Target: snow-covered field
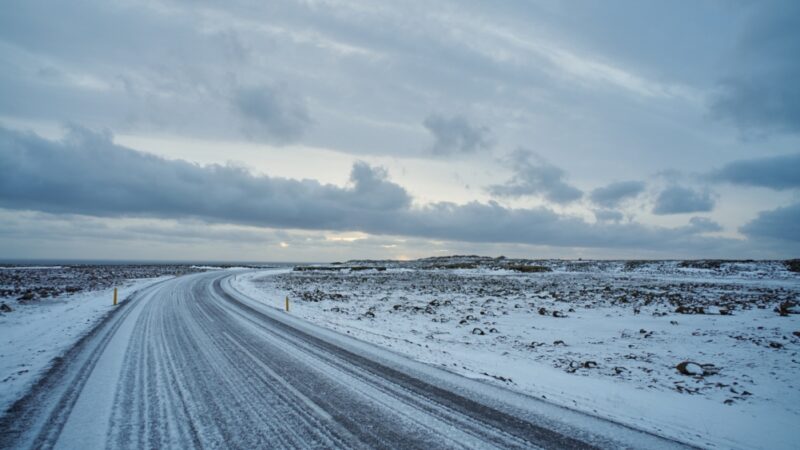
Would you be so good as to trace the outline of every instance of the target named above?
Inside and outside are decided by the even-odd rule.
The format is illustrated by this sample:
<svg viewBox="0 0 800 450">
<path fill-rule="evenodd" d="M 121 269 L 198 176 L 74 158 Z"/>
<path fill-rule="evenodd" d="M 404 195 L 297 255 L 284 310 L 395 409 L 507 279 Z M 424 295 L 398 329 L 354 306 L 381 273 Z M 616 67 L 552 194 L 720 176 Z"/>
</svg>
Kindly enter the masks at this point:
<svg viewBox="0 0 800 450">
<path fill-rule="evenodd" d="M 703 447 L 716 448 L 795 448 L 800 439 L 800 316 L 795 314 L 800 294 L 800 277 L 779 262 L 701 263 L 657 262 L 546 262 L 542 272 L 530 273 L 462 262 L 457 263 L 416 265 L 330 266 L 293 271 L 254 272 L 237 275 L 236 287 L 250 296 L 282 309 L 285 296 L 290 296 L 292 314 L 422 361 L 531 395 Z"/>
<path fill-rule="evenodd" d="M 60 273 L 65 268 L 33 268 L 25 267 L 12 269 L 21 276 L 20 284 L 30 286 L 47 279 L 48 292 L 59 292 L 58 296 L 19 301 L 13 298 L 4 298 L 2 304 L 8 308 L 0 308 L 0 411 L 4 411 L 18 399 L 22 397 L 48 368 L 52 362 L 85 335 L 113 309 L 113 287 L 89 291 L 82 288 L 76 293 L 64 292 L 63 283 L 54 281 L 60 277 L 53 277 L 53 273 Z M 125 280 L 118 281 L 118 301 L 122 302 L 137 290 L 171 277 L 161 276 L 153 278 Z M 80 279 L 73 280 L 65 284 L 70 287 Z"/>
<path fill-rule="evenodd" d="M 160 277 L 204 270 L 193 266 L 177 264 L 73 264 L 69 265 L 0 265 L 0 300 L 9 304 L 19 302 L 34 302 L 87 291 L 96 291 L 116 286 L 128 280 Z"/>
</svg>

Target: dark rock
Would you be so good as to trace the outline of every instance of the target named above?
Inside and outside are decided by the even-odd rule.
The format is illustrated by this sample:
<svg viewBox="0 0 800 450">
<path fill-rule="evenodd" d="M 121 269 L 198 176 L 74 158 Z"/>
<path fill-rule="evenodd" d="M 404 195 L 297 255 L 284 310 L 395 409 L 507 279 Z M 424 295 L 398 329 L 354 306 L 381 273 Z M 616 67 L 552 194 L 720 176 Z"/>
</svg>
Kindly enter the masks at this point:
<svg viewBox="0 0 800 450">
<path fill-rule="evenodd" d="M 775 310 L 781 316 L 788 316 L 791 314 L 796 314 L 800 313 L 795 308 L 797 305 L 797 303 L 792 301 L 787 301 L 781 303 Z"/>
<path fill-rule="evenodd" d="M 531 273 L 550 272 L 553 270 L 548 267 L 543 266 L 523 265 L 508 265 L 507 268 L 514 271 L 525 273 Z"/>
<path fill-rule="evenodd" d="M 689 307 L 682 305 L 681 305 L 676 308 L 675 312 L 677 313 L 684 314 L 705 314 L 705 310 L 702 306 Z"/>
<path fill-rule="evenodd" d="M 712 364 L 701 364 L 689 361 L 683 361 L 676 366 L 676 370 L 683 375 L 698 377 L 710 376 L 719 373 L 719 368 L 718 368 Z"/>
</svg>

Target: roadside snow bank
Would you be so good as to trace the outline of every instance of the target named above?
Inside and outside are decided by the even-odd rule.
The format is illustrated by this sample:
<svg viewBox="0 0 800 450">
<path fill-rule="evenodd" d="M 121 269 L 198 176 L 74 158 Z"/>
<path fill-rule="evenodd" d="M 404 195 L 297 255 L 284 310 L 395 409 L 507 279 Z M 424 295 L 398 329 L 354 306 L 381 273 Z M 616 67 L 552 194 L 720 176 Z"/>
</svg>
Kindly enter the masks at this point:
<svg viewBox="0 0 800 450">
<path fill-rule="evenodd" d="M 235 275 L 235 289 L 280 309 L 288 294 L 293 315 L 451 371 L 701 447 L 714 448 L 794 448 L 800 439 L 800 355 L 800 315 L 781 316 L 774 310 L 784 303 L 799 300 L 800 278 L 754 279 L 696 274 L 641 275 L 615 272 L 520 274 L 455 269 L 440 271 L 370 272 L 259 271 Z M 681 374 L 676 365 L 686 362 L 709 365 L 705 374 Z"/>
<path fill-rule="evenodd" d="M 52 360 L 62 354 L 93 328 L 106 315 L 114 308 L 112 304 L 114 288 L 95 291 L 91 291 L 24 303 L 8 302 L 13 311 L 0 315 L 0 411 L 4 411 L 27 392 L 49 366 Z M 173 277 L 163 276 L 155 278 L 129 280 L 118 288 L 118 301 L 123 302 L 135 291 Z"/>
</svg>

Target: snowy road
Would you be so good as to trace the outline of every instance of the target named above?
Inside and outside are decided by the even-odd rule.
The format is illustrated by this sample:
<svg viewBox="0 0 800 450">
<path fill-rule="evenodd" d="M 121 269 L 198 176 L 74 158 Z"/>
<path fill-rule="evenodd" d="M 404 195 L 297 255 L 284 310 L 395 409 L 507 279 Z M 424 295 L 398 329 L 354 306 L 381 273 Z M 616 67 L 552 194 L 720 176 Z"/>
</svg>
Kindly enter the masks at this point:
<svg viewBox="0 0 800 450">
<path fill-rule="evenodd" d="M 71 349 L 37 386 L 0 420 L 0 447 L 6 448 L 429 448 L 678 448 L 677 443 L 574 412 L 402 358 L 390 352 L 310 324 L 248 298 L 229 284 L 230 271 L 203 273 L 176 278 L 151 286 L 120 306 L 105 322 Z"/>
</svg>

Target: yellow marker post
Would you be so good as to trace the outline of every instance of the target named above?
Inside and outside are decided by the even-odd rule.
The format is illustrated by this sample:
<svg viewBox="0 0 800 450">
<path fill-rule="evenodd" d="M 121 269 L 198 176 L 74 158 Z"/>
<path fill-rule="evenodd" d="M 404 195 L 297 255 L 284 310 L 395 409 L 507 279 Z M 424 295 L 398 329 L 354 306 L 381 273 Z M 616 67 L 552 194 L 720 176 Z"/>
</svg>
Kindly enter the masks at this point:
<svg viewBox="0 0 800 450">
<path fill-rule="evenodd" d="M 286 296 L 285 301 L 285 311 L 288 312 L 289 312 L 289 300 L 288 296 Z"/>
<path fill-rule="evenodd" d="M 113 305 L 116 306 L 118 302 L 118 295 L 117 288 L 114 288 Z"/>
</svg>

